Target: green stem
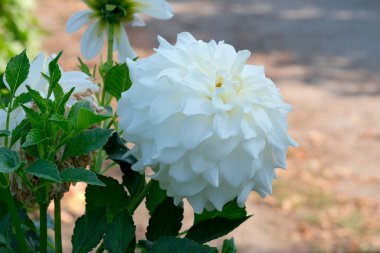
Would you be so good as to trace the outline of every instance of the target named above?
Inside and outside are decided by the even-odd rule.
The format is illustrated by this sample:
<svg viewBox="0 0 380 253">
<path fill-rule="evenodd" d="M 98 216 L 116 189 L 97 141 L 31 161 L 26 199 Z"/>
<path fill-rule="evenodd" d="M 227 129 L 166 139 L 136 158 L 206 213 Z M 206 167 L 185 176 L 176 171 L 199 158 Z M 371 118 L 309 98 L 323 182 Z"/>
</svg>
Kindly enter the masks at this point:
<svg viewBox="0 0 380 253">
<path fill-rule="evenodd" d="M 127 208 L 130 214 L 133 215 L 134 212 L 143 200 L 149 191 L 153 184 L 153 180 L 151 180 L 142 190 L 140 193 L 133 198 L 132 199 Z"/>
<path fill-rule="evenodd" d="M 57 253 L 61 253 L 63 252 L 62 247 L 62 240 L 61 221 L 61 197 L 59 196 L 54 198 L 54 220 L 55 240 L 55 252 Z"/>
<path fill-rule="evenodd" d="M 4 199 L 6 201 L 12 220 L 17 236 L 19 244 L 20 244 L 21 252 L 25 253 L 29 252 L 25 238 L 21 225 L 20 217 L 19 217 L 17 209 L 11 192 L 9 188 L 9 186 L 5 187 L 7 188 L 0 188 Z M 0 172 L 0 180 L 2 185 L 8 185 L 8 180 L 4 174 Z"/>
<path fill-rule="evenodd" d="M 47 194 L 47 186 L 45 186 L 41 188 L 42 203 L 39 203 L 40 213 L 40 253 L 47 253 L 47 211 L 48 207 Z"/>
<path fill-rule="evenodd" d="M 111 67 L 113 63 L 113 61 L 112 63 L 113 57 L 113 53 L 114 35 L 114 26 L 113 24 L 109 24 L 108 41 L 107 61 L 107 62 Z"/>
</svg>

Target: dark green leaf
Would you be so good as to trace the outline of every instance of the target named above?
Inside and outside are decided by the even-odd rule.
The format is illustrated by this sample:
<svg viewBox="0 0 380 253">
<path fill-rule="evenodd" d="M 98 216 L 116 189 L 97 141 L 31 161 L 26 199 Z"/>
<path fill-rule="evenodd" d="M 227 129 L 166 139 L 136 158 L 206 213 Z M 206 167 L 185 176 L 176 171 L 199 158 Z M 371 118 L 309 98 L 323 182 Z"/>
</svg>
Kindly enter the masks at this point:
<svg viewBox="0 0 380 253">
<path fill-rule="evenodd" d="M 6 80 L 8 84 L 10 87 L 11 94 L 15 94 L 20 85 L 25 81 L 29 73 L 29 69 L 30 65 L 29 60 L 26 54 L 26 50 L 25 50 L 20 53 L 21 54 L 14 56 L 16 57 L 11 58 L 6 67 L 5 76 L 6 74 Z"/>
<path fill-rule="evenodd" d="M 10 136 L 11 134 L 11 132 L 7 130 L 0 130 L 0 137 Z"/>
<path fill-rule="evenodd" d="M 37 177 L 56 182 L 61 182 L 59 171 L 56 165 L 52 162 L 47 160 L 41 159 L 39 159 L 32 163 L 24 172 L 33 175 Z"/>
<path fill-rule="evenodd" d="M 251 216 L 247 216 L 242 218 L 229 220 L 229 219 L 220 217 L 209 219 L 205 221 L 200 222 L 195 225 L 191 227 L 187 233 L 186 237 L 195 241 L 201 244 L 205 243 L 223 236 L 231 232 Z"/>
<path fill-rule="evenodd" d="M 233 238 L 224 240 L 222 249 L 222 253 L 237 253 L 237 250 L 234 243 L 234 239 Z"/>
<path fill-rule="evenodd" d="M 9 173 L 13 172 L 19 168 L 20 166 L 20 162 L 17 153 L 9 149 L 2 147 L 0 147 L 0 173 Z"/>
<path fill-rule="evenodd" d="M 124 211 L 119 211 L 117 215 L 113 219 L 112 223 L 108 224 L 106 230 L 104 238 L 104 244 L 106 249 L 113 253 L 125 253 L 132 241 L 135 237 L 135 232 L 136 228 L 133 221 L 132 217 L 129 213 L 127 209 L 122 210 Z"/>
<path fill-rule="evenodd" d="M 32 101 L 32 98 L 30 94 L 28 93 L 23 93 L 21 94 L 15 98 L 13 105 L 13 110 L 17 108 L 21 105 L 23 105 Z"/>
<path fill-rule="evenodd" d="M 84 215 L 78 218 L 75 224 L 74 232 L 72 238 L 73 253 L 85 253 L 89 252 L 95 248 L 99 243 L 102 238 L 104 233 L 106 229 L 106 220 L 105 213 L 104 209 L 93 210 L 88 212 Z"/>
<path fill-rule="evenodd" d="M 166 192 L 159 187 L 159 185 L 158 181 L 155 180 L 151 183 L 153 184 L 148 193 L 146 199 L 146 206 L 149 211 L 150 215 L 152 215 L 159 204 L 161 204 L 167 197 Z"/>
<path fill-rule="evenodd" d="M 118 212 L 118 211 L 122 210 L 126 208 L 129 202 L 129 198 L 122 185 L 116 180 L 112 178 L 99 175 L 98 174 L 98 178 L 107 186 L 103 187 L 89 185 L 87 186 L 85 195 L 86 199 L 86 211 L 102 208 L 106 208 L 108 212 L 106 216 L 113 218 Z"/>
<path fill-rule="evenodd" d="M 45 100 L 40 94 L 40 93 L 34 90 L 33 90 L 28 86 L 27 85 L 28 93 L 29 95 L 40 110 L 43 113 L 45 113 L 47 108 L 47 105 Z"/>
<path fill-rule="evenodd" d="M 56 111 L 60 114 L 64 114 L 66 109 L 66 104 L 70 98 L 75 89 L 74 87 L 70 89 L 68 93 L 67 93 L 58 97 L 56 95 L 56 100 L 58 104 L 57 107 L 58 111 Z M 60 87 L 60 85 L 56 85 L 55 90 L 59 87 Z M 63 90 L 62 93 L 63 94 Z"/>
<path fill-rule="evenodd" d="M 223 207 L 222 211 L 210 211 L 204 210 L 203 213 L 199 214 L 195 214 L 194 219 L 194 224 L 196 224 L 202 221 L 204 221 L 211 218 L 220 217 L 231 219 L 237 219 L 241 218 L 246 217 L 247 213 L 245 209 L 246 208 L 238 207 L 237 203 L 235 198 L 234 200 L 229 202 Z"/>
<path fill-rule="evenodd" d="M 104 85 L 105 91 L 114 96 L 115 98 L 120 99 L 122 93 L 127 90 L 131 87 L 131 80 L 130 80 L 128 67 L 124 62 L 123 64 L 119 64 L 112 67 L 107 73 L 105 79 Z"/>
<path fill-rule="evenodd" d="M 71 123 L 71 122 L 62 115 L 60 115 L 54 114 L 56 115 L 52 115 L 52 116 L 49 120 L 53 122 L 56 125 L 65 131 L 69 131 Z"/>
<path fill-rule="evenodd" d="M 25 142 L 22 145 L 23 149 L 24 148 L 31 146 L 36 145 L 43 142 L 48 140 L 49 139 L 45 134 L 44 132 L 38 129 L 33 129 L 27 134 Z"/>
<path fill-rule="evenodd" d="M 32 127 L 35 128 L 43 129 L 43 123 L 44 123 L 41 115 L 36 111 L 28 107 L 22 105 L 22 107 L 26 114 Z"/>
<path fill-rule="evenodd" d="M 81 102 L 77 102 L 72 106 L 68 115 L 68 118 L 74 120 L 72 121 L 77 121 L 79 110 L 82 108 L 86 108 L 90 110 L 91 110 L 91 106 L 89 102 L 88 101 L 85 101 Z"/>
<path fill-rule="evenodd" d="M 173 202 L 173 198 L 166 198 L 163 202 L 156 207 L 154 212 L 149 220 L 149 225 L 147 229 L 146 238 L 151 241 L 155 241 L 164 236 L 177 236 L 182 225 L 183 215 L 183 207 L 179 206 L 175 206 Z"/>
<path fill-rule="evenodd" d="M 51 94 L 55 88 L 59 81 L 61 77 L 61 72 L 60 68 L 58 64 L 58 61 L 62 54 L 62 50 L 49 64 L 49 87 L 48 96 L 49 98 Z"/>
<path fill-rule="evenodd" d="M 29 131 L 30 131 L 30 127 L 29 122 L 27 119 L 23 119 L 20 124 L 19 123 L 13 131 L 12 132 L 11 143 L 12 147 L 22 136 L 26 137 Z"/>
<path fill-rule="evenodd" d="M 145 176 L 142 174 L 131 169 L 131 165 L 130 164 L 125 162 L 120 162 L 120 167 L 123 173 L 122 181 L 123 185 L 127 187 L 130 196 L 135 196 L 145 185 Z"/>
<path fill-rule="evenodd" d="M 91 171 L 84 168 L 68 168 L 60 172 L 60 177 L 63 182 L 83 182 L 89 184 L 89 185 L 106 186 L 103 182 L 100 181 L 95 173 Z"/>
<path fill-rule="evenodd" d="M 200 245 L 191 240 L 185 238 L 167 237 L 163 237 L 158 240 L 158 241 L 154 243 L 150 250 L 148 250 L 148 253 L 183 253 L 217 253 L 217 250 L 204 245 Z"/>
<path fill-rule="evenodd" d="M 129 163 L 131 165 L 135 164 L 138 160 L 133 156 L 132 155 L 125 157 L 125 155 L 129 150 L 125 143 L 120 137 L 117 132 L 114 132 L 107 142 L 103 147 L 110 159 L 118 163 L 123 162 Z"/>
<path fill-rule="evenodd" d="M 98 114 L 93 111 L 83 107 L 81 108 L 80 108 L 78 112 L 77 129 L 78 131 L 86 129 L 93 126 L 98 123 L 102 121 L 110 118 L 112 116 Z"/>
<path fill-rule="evenodd" d="M 113 131 L 112 129 L 106 129 L 97 128 L 93 129 L 87 130 L 77 135 L 70 140 L 66 146 L 64 152 L 62 160 L 68 159 L 66 158 L 87 154 L 100 148 L 106 143 L 109 137 Z"/>
<path fill-rule="evenodd" d="M 88 75 L 88 76 L 92 76 L 89 68 L 87 65 L 87 64 L 84 63 L 80 57 L 77 57 L 78 61 L 79 61 L 79 65 L 77 65 L 81 71 Z"/>
</svg>

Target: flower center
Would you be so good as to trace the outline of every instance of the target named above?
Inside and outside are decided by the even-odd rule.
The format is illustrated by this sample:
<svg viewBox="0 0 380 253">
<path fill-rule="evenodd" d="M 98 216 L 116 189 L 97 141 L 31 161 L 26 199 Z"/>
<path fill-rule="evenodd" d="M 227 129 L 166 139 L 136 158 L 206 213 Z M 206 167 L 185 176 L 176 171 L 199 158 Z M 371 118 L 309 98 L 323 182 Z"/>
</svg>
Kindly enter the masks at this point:
<svg viewBox="0 0 380 253">
<path fill-rule="evenodd" d="M 222 85 L 225 79 L 223 75 L 218 75 L 216 79 L 215 86 L 217 88 L 223 87 L 222 86 Z"/>
<path fill-rule="evenodd" d="M 115 24 L 123 22 L 131 22 L 133 19 L 133 15 L 136 11 L 136 6 L 139 5 L 132 0 L 85 0 L 85 2 L 90 8 L 94 10 L 96 16 L 100 18 L 105 22 L 111 24 Z"/>
</svg>

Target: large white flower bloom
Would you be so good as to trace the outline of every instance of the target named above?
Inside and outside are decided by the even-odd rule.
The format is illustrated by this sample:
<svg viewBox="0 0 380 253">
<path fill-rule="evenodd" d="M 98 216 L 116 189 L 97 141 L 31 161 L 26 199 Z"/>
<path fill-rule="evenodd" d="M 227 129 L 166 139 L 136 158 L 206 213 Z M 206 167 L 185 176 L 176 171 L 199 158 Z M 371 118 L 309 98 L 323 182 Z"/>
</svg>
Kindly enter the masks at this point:
<svg viewBox="0 0 380 253">
<path fill-rule="evenodd" d="M 236 52 L 232 46 L 224 43 L 212 41 L 208 43 L 195 40 L 190 33 L 178 34 L 177 43 L 173 46 L 159 36 L 160 46 L 152 56 L 136 61 L 127 60 L 133 85 L 122 97 L 119 102 L 117 112 L 120 118 L 120 126 L 124 131 L 125 139 L 136 144 L 132 152 L 140 160 L 133 166 L 134 170 L 143 171 L 146 166 L 151 166 L 155 172 L 153 176 L 167 192 L 178 204 L 183 198 L 187 198 L 197 214 L 205 208 L 221 210 L 225 203 L 236 198 L 239 205 L 243 206 L 250 192 L 255 190 L 263 197 L 272 193 L 272 182 L 277 167 L 285 168 L 288 145 L 296 145 L 287 132 L 287 114 L 292 108 L 284 103 L 278 90 L 272 81 L 265 76 L 263 67 L 248 65 L 245 63 L 251 54 L 247 50 Z"/>
<path fill-rule="evenodd" d="M 81 52 L 87 60 L 97 56 L 103 47 L 105 38 L 108 32 L 110 23 L 115 26 L 113 51 L 118 51 L 119 62 L 124 62 L 127 57 L 134 58 L 137 56 L 130 44 L 127 34 L 123 26 L 124 23 L 132 23 L 133 26 L 145 26 L 144 22 L 137 13 L 142 13 L 158 19 L 170 19 L 173 15 L 171 6 L 164 0 L 117 0 L 113 1 L 105 0 L 82 0 L 92 9 L 80 11 L 72 15 L 67 22 L 66 31 L 72 34 L 87 23 L 91 23 L 84 33 L 81 42 Z"/>
</svg>

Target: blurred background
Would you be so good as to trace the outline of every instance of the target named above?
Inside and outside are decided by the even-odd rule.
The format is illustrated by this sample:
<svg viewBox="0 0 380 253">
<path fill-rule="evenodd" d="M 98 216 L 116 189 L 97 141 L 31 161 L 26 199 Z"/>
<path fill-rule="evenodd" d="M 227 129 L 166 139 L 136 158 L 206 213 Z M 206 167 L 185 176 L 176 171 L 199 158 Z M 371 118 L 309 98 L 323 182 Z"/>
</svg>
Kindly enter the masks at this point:
<svg viewBox="0 0 380 253">
<path fill-rule="evenodd" d="M 294 107 L 289 119 L 290 132 L 301 146 L 289 151 L 287 171 L 280 171 L 278 180 L 274 182 L 274 195 L 262 200 L 253 192 L 247 204 L 248 212 L 255 215 L 228 237 L 234 236 L 240 253 L 325 252 L 380 252 L 380 170 L 378 164 L 380 151 L 380 0 L 374 0 L 227 0 L 171 0 L 176 17 L 168 21 L 148 20 L 147 26 L 142 28 L 127 28 L 132 44 L 140 56 L 148 56 L 157 45 L 156 35 L 160 34 L 171 42 L 175 42 L 176 34 L 183 31 L 189 31 L 197 38 L 205 40 L 223 40 L 240 50 L 248 49 L 254 53 L 249 62 L 256 65 L 265 65 L 267 74 L 280 88 L 285 100 Z M 65 33 L 65 24 L 71 14 L 86 7 L 78 0 L 35 0 L 33 12 L 23 10 L 23 15 L 14 14 L 10 20 L 21 26 L 28 25 L 29 39 L 20 42 L 33 50 L 28 50 L 30 57 L 36 54 L 35 42 L 39 42 L 39 48 L 49 53 L 65 50 L 61 62 L 65 70 L 77 69 L 76 57 L 80 55 L 80 40 L 82 32 L 71 35 Z M 70 252 L 70 240 L 75 219 L 84 212 L 84 185 L 78 184 L 65 197 L 63 219 L 66 252 Z M 10 33 L 15 29 L 4 29 L 5 9 L 1 6 L 8 1 L 0 0 L 0 51 L 1 67 L 6 59 L 4 41 L 9 38 L 19 39 Z M 142 236 L 147 224 L 145 213 L 142 209 L 136 212 L 137 226 Z M 192 223 L 189 209 L 184 227 Z M 15 2 L 34 4 L 31 0 L 11 0 Z M 39 29 L 33 22 L 33 18 L 39 21 Z"/>
</svg>

